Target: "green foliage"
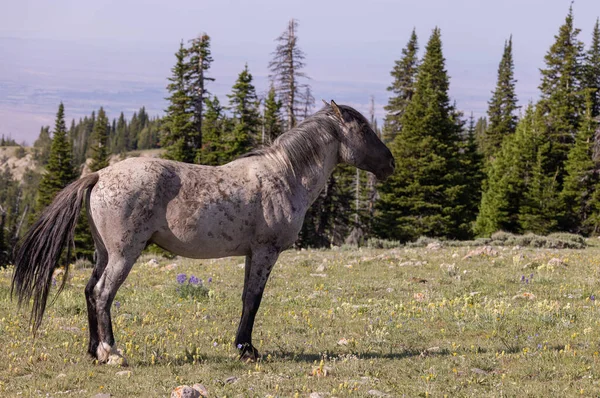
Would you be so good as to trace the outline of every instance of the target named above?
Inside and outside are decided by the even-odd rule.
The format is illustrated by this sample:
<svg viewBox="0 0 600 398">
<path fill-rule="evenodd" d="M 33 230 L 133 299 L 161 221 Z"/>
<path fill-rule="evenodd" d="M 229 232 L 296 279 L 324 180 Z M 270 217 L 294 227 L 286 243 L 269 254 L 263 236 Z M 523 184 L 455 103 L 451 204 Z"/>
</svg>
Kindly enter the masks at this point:
<svg viewBox="0 0 600 398">
<path fill-rule="evenodd" d="M 215 96 L 212 100 L 208 99 L 205 102 L 204 120 L 202 126 L 203 145 L 201 150 L 197 154 L 195 163 L 200 164 L 216 166 L 226 163 L 229 158 L 227 154 L 224 139 L 227 131 L 230 127 L 226 116 L 218 98 Z"/>
<path fill-rule="evenodd" d="M 392 92 L 393 94 L 389 99 L 388 103 L 384 108 L 387 112 L 384 123 L 383 130 L 383 141 L 387 143 L 393 142 L 398 133 L 402 130 L 402 118 L 411 99 L 414 94 L 418 67 L 418 41 L 415 28 L 413 30 L 406 46 L 402 51 L 401 59 L 396 61 L 393 69 L 390 73 L 394 80 L 387 90 Z"/>
<path fill-rule="evenodd" d="M 575 139 L 575 144 L 569 153 L 567 161 L 565 165 L 566 173 L 563 189 L 561 193 L 561 199 L 565 206 L 565 211 L 563 224 L 567 230 L 579 233 L 589 234 L 597 232 L 600 209 L 595 192 L 599 188 L 600 180 L 598 174 L 599 166 L 594 158 L 595 136 L 598 126 L 592 114 L 593 110 L 593 101 L 591 93 L 588 97 L 586 114 Z"/>
<path fill-rule="evenodd" d="M 93 172 L 109 166 L 109 128 L 110 130 L 108 119 L 102 106 L 98 112 L 98 116 L 95 122 L 94 127 L 92 132 L 90 148 L 91 156 L 90 170 Z"/>
<path fill-rule="evenodd" d="M 37 164 L 42 167 L 46 165 L 49 159 L 52 140 L 50 136 L 50 126 L 46 126 L 41 128 L 40 134 L 38 138 L 34 143 L 35 156 Z"/>
<path fill-rule="evenodd" d="M 540 85 L 541 99 L 538 106 L 542 111 L 544 116 L 546 129 L 545 135 L 551 144 L 548 154 L 548 163 L 546 167 L 549 175 L 553 174 L 558 171 L 556 178 L 559 190 L 562 189 L 564 174 L 564 165 L 580 124 L 580 118 L 584 111 L 584 98 L 582 88 L 583 67 L 582 69 L 583 43 L 577 39 L 580 30 L 573 26 L 573 15 L 571 7 L 564 23 L 555 37 L 555 42 L 545 56 L 546 67 L 540 70 L 543 78 Z"/>
<path fill-rule="evenodd" d="M 271 85 L 267 96 L 264 103 L 264 108 L 262 122 L 265 143 L 272 143 L 277 137 L 283 133 L 283 125 L 281 117 L 281 112 L 282 102 L 277 99 L 275 88 Z"/>
<path fill-rule="evenodd" d="M 202 126 L 204 113 L 203 109 L 204 103 L 208 98 L 209 93 L 206 88 L 206 84 L 210 81 L 216 80 L 206 75 L 213 60 L 211 55 L 210 44 L 210 38 L 205 32 L 196 38 L 190 41 L 190 45 L 186 50 L 186 56 L 188 57 L 186 78 L 187 84 L 187 95 L 191 98 L 193 115 L 193 128 L 191 133 L 188 137 L 189 143 L 195 153 L 202 148 L 203 142 L 202 134 L 203 130 Z"/>
<path fill-rule="evenodd" d="M 163 158 L 190 163 L 194 161 L 196 154 L 196 149 L 191 138 L 194 134 L 194 116 L 193 111 L 194 99 L 190 95 L 188 87 L 188 81 L 189 65 L 185 60 L 187 52 L 181 42 L 179 51 L 175 54 L 177 59 L 177 63 L 172 69 L 172 76 L 168 79 L 170 82 L 167 89 L 171 95 L 167 98 L 169 104 L 162 125 L 163 133 L 161 137 L 161 146 L 166 149 Z"/>
<path fill-rule="evenodd" d="M 591 43 L 585 58 L 584 69 L 584 88 L 591 92 L 591 114 L 594 118 L 600 115 L 600 18 L 597 18 L 593 30 Z"/>
<path fill-rule="evenodd" d="M 499 65 L 496 87 L 489 102 L 488 115 L 489 125 L 485 131 L 481 141 L 482 151 L 487 161 L 490 160 L 500 148 L 502 142 L 505 137 L 514 133 L 516 129 L 517 119 L 515 112 L 518 108 L 517 103 L 517 98 L 515 90 L 514 67 L 512 52 L 512 35 L 509 40 L 505 42 L 503 55 Z"/>
<path fill-rule="evenodd" d="M 129 130 L 123 112 L 121 112 L 118 121 L 116 125 L 114 142 L 112 146 L 112 153 L 119 154 L 127 151 L 130 147 Z"/>
<path fill-rule="evenodd" d="M 40 213 L 44 208 L 50 204 L 58 192 L 68 185 L 71 182 L 76 179 L 76 175 L 74 171 L 71 144 L 68 139 L 64 117 L 64 106 L 61 101 L 58 109 L 49 156 L 46 172 L 43 176 L 40 183 L 36 207 L 36 213 Z"/>
<path fill-rule="evenodd" d="M 402 119 L 402 129 L 391 146 L 397 165 L 394 175 L 380 187 L 381 199 L 378 203 L 378 215 L 375 228 L 378 236 L 389 239 L 405 241 L 414 239 L 422 235 L 462 238 L 468 236 L 469 232 L 463 227 L 471 222 L 463 218 L 465 213 L 464 204 L 460 202 L 465 193 L 464 177 L 461 163 L 460 144 L 460 136 L 461 124 L 457 122 L 455 110 L 448 97 L 449 81 L 442 52 L 440 30 L 436 27 L 427 45 L 424 58 L 419 68 L 415 92 L 407 107 Z"/>
<path fill-rule="evenodd" d="M 258 109 L 258 101 L 255 89 L 252 83 L 253 79 L 246 64 L 244 69 L 239 75 L 232 89 L 232 94 L 228 95 L 230 102 L 230 108 L 233 114 L 233 122 L 234 127 L 230 138 L 227 143 L 227 155 L 230 161 L 247 152 L 256 145 L 260 121 L 260 117 Z"/>
<path fill-rule="evenodd" d="M 188 280 L 186 274 L 178 274 L 176 280 L 177 284 L 175 289 L 179 297 L 185 299 L 191 299 L 195 301 L 205 301 L 209 297 L 210 291 L 209 287 L 204 284 L 204 281 L 192 275 Z"/>
</svg>

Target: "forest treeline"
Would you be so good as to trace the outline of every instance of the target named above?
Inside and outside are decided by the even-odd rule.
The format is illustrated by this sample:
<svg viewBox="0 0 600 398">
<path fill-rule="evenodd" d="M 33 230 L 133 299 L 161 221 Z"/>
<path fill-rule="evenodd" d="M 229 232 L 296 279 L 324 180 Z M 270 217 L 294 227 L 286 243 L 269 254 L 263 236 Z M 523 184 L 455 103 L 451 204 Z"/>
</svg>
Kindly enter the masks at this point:
<svg viewBox="0 0 600 398">
<path fill-rule="evenodd" d="M 457 240 L 489 235 L 499 230 L 516 233 L 533 232 L 540 235 L 563 230 L 588 236 L 600 233 L 600 27 L 597 19 L 588 46 L 583 45 L 571 7 L 545 56 L 541 74 L 539 101 L 519 106 L 514 75 L 513 38 L 508 35 L 500 58 L 496 85 L 489 100 L 486 118 L 466 117 L 449 95 L 450 79 L 446 70 L 440 28 L 434 28 L 420 56 L 420 42 L 414 29 L 391 72 L 390 95 L 382 128 L 377 126 L 372 98 L 369 116 L 373 127 L 391 149 L 398 165 L 395 174 L 386 182 L 377 182 L 372 175 L 340 164 L 309 211 L 296 246 L 300 247 L 323 247 L 350 242 L 356 244 L 372 237 L 407 242 L 423 236 Z M 79 177 L 84 169 L 94 171 L 107 166 L 111 155 L 124 155 L 136 150 L 162 148 L 164 158 L 190 163 L 221 165 L 261 145 L 266 145 L 316 110 L 309 79 L 304 70 L 306 58 L 298 43 L 298 22 L 292 19 L 277 40 L 269 67 L 270 86 L 262 89 L 264 96 L 258 94 L 247 64 L 241 72 L 226 99 L 212 94 L 210 35 L 205 34 L 179 45 L 168 81 L 168 106 L 163 117 L 151 117 L 142 106 L 129 121 L 122 113 L 111 121 L 103 108 L 66 126 L 63 103 L 59 105 L 54 128 L 43 126 L 33 148 L 40 171 L 27 170 L 21 181 L 15 181 L 8 166 L 0 174 L 0 264 L 11 263 L 11 250 L 28 226 L 61 189 Z M 77 226 L 76 252 L 79 257 L 92 258 L 93 245 L 85 222 Z M 4 146 L 15 144 L 2 138 Z"/>
</svg>

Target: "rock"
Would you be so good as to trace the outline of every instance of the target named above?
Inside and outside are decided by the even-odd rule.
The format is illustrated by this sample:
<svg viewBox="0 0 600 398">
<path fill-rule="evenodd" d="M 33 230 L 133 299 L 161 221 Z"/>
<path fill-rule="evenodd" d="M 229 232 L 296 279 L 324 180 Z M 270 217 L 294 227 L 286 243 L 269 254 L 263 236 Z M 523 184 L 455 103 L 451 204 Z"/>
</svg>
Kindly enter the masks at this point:
<svg viewBox="0 0 600 398">
<path fill-rule="evenodd" d="M 145 265 L 152 268 L 155 268 L 159 266 L 159 262 L 154 258 L 153 258 L 149 260 Z"/>
<path fill-rule="evenodd" d="M 130 377 L 131 375 L 131 371 L 127 371 L 129 370 L 125 371 L 121 371 L 117 372 L 116 373 L 117 376 L 121 376 Z"/>
<path fill-rule="evenodd" d="M 208 397 L 208 391 L 205 387 L 204 385 L 197 383 L 193 385 L 193 389 L 199 392 L 201 397 Z"/>
<path fill-rule="evenodd" d="M 515 300 L 519 299 L 526 300 L 533 300 L 537 297 L 532 293 L 528 292 L 524 292 L 524 293 L 513 296 L 512 299 Z"/>
<path fill-rule="evenodd" d="M 110 398 L 111 396 L 111 394 L 107 393 L 101 393 L 97 394 L 91 397 L 94 398 Z"/>
<path fill-rule="evenodd" d="M 547 264 L 549 267 L 560 266 L 565 266 L 567 265 L 565 262 L 558 258 L 553 258 L 549 260 Z"/>
<path fill-rule="evenodd" d="M 312 392 L 309 396 L 309 398 L 325 398 L 328 394 L 329 393 L 319 392 Z"/>
<path fill-rule="evenodd" d="M 388 397 L 391 396 L 383 392 L 378 390 L 372 389 L 367 392 L 368 395 L 370 395 L 378 397 Z"/>
<path fill-rule="evenodd" d="M 61 373 L 57 375 L 57 378 L 62 378 L 66 377 L 66 374 L 62 373 Z"/>
<path fill-rule="evenodd" d="M 493 249 L 491 246 L 484 246 L 477 248 L 468 252 L 463 258 L 463 260 L 478 256 L 488 256 L 493 257 L 498 255 L 498 251 Z"/>
<path fill-rule="evenodd" d="M 238 381 L 239 379 L 239 378 L 235 376 L 232 376 L 225 379 L 225 384 L 232 384 Z"/>
<path fill-rule="evenodd" d="M 429 250 L 438 250 L 442 248 L 442 244 L 439 242 L 432 242 L 428 244 L 426 248 Z"/>
<path fill-rule="evenodd" d="M 313 277 L 327 277 L 327 275 L 323 273 L 311 273 L 310 276 Z"/>
<path fill-rule="evenodd" d="M 348 340 L 345 338 L 340 339 L 337 343 L 339 345 L 348 345 Z"/>
<path fill-rule="evenodd" d="M 316 270 L 317 273 L 323 273 L 325 270 L 326 269 L 325 264 L 322 264 L 318 266 Z"/>
<path fill-rule="evenodd" d="M 201 397 L 200 392 L 193 388 L 186 385 L 182 386 L 179 386 L 174 389 L 171 394 L 171 398 L 199 398 Z"/>
<path fill-rule="evenodd" d="M 177 268 L 178 264 L 174 263 L 170 264 L 169 264 L 163 267 L 161 270 L 165 271 L 169 271 L 173 270 Z"/>
</svg>

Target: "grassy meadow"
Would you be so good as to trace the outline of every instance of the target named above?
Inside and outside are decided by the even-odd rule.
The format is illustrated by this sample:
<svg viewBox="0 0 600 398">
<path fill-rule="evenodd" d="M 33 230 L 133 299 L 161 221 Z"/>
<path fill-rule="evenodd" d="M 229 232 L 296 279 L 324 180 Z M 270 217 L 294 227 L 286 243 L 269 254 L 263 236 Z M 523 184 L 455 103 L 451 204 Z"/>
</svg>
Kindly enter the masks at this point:
<svg viewBox="0 0 600 398">
<path fill-rule="evenodd" d="M 600 293 L 600 249 L 592 239 L 587 249 L 542 249 L 494 246 L 492 250 L 470 247 L 425 247 L 417 248 L 287 251 L 282 255 L 271 275 L 255 325 L 254 343 L 264 357 L 256 363 L 241 363 L 232 344 L 240 315 L 243 278 L 243 258 L 211 260 L 161 259 L 154 265 L 147 256 L 139 260 L 118 294 L 112 311 L 115 336 L 130 365 L 124 368 L 97 365 L 86 353 L 88 334 L 84 288 L 91 269 L 73 269 L 65 290 L 48 309 L 37 339 L 31 339 L 26 311 L 19 312 L 9 296 L 12 269 L 0 270 L 0 396 L 93 396 L 102 393 L 117 397 L 168 397 L 177 385 L 203 383 L 211 397 L 284 397 L 405 396 L 409 397 L 504 396 L 600 396 L 600 306 L 596 298 Z M 187 286 L 193 274 L 208 290 Z"/>
</svg>

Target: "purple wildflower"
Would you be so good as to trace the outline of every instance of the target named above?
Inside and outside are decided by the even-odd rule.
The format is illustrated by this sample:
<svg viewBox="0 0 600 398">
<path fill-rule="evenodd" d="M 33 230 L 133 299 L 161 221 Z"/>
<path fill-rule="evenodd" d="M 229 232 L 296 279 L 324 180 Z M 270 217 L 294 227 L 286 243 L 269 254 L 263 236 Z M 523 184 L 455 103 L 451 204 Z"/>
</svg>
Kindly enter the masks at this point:
<svg viewBox="0 0 600 398">
<path fill-rule="evenodd" d="M 115 301 L 114 304 L 115 308 L 118 310 L 120 308 L 121 304 L 119 301 Z"/>
<path fill-rule="evenodd" d="M 200 280 L 196 277 L 197 276 L 191 275 L 189 279 L 189 283 L 193 285 L 198 285 L 200 282 Z"/>
<path fill-rule="evenodd" d="M 177 275 L 176 279 L 179 284 L 184 284 L 187 279 L 187 275 L 182 273 Z"/>
<path fill-rule="evenodd" d="M 590 297 L 591 302 L 592 301 L 595 301 L 595 296 L 593 293 Z"/>
<path fill-rule="evenodd" d="M 525 277 L 523 274 L 521 277 L 521 282 L 524 282 L 525 281 Z"/>
<path fill-rule="evenodd" d="M 211 283 L 212 281 L 212 277 L 209 277 L 208 279 L 208 283 Z"/>
<path fill-rule="evenodd" d="M 525 283 L 528 284 L 529 284 L 529 279 L 525 279 Z"/>
<path fill-rule="evenodd" d="M 530 279 L 533 279 L 534 275 L 532 272 L 530 275 Z"/>
<path fill-rule="evenodd" d="M 214 342 L 213 345 L 215 347 L 217 347 L 218 343 L 216 342 Z"/>
<path fill-rule="evenodd" d="M 57 285 L 57 281 L 53 276 L 52 278 L 52 286 L 56 286 Z"/>
<path fill-rule="evenodd" d="M 242 349 L 243 345 L 240 343 L 238 343 L 237 346 L 238 349 Z"/>
</svg>

